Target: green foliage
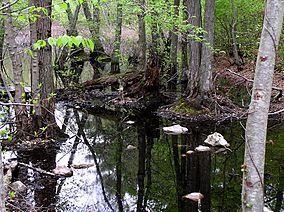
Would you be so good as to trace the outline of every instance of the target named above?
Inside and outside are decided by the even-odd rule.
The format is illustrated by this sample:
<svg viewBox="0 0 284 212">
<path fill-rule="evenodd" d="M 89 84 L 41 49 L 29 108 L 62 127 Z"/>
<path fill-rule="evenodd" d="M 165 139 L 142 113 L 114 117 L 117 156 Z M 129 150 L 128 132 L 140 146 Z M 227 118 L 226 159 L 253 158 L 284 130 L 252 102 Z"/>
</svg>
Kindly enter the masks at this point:
<svg viewBox="0 0 284 212">
<path fill-rule="evenodd" d="M 259 41 L 260 35 L 262 28 L 263 15 L 264 7 L 264 1 L 258 0 L 257 1 L 253 0 L 235 0 L 235 6 L 237 14 L 236 27 L 236 36 L 237 42 L 244 56 L 250 58 L 255 58 L 255 51 L 258 47 Z M 215 33 L 215 46 L 220 49 L 224 51 L 228 54 L 231 53 L 232 43 L 232 36 L 233 12 L 232 8 L 231 1 L 217 0 L 216 3 Z"/>
</svg>

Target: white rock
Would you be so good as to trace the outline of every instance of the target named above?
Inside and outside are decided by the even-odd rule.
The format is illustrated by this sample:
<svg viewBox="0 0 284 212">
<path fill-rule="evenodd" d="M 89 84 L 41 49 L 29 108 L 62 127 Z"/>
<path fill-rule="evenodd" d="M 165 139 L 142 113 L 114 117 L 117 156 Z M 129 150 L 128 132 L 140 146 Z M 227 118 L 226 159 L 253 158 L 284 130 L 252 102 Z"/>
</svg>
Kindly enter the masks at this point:
<svg viewBox="0 0 284 212">
<path fill-rule="evenodd" d="M 274 212 L 272 210 L 265 206 L 264 207 L 263 212 Z"/>
<path fill-rule="evenodd" d="M 24 184 L 20 181 L 16 181 L 12 183 L 11 182 L 10 187 L 13 191 L 22 193 L 26 191 L 27 189 L 26 185 Z"/>
<path fill-rule="evenodd" d="M 214 133 L 210 135 L 208 135 L 208 136 L 204 142 L 204 143 L 208 144 L 212 146 L 222 146 L 227 147 L 231 146 L 229 144 L 220 133 L 214 132 L 216 133 Z"/>
<path fill-rule="evenodd" d="M 190 155 L 188 154 L 193 154 L 195 152 L 191 150 L 189 150 L 185 153 L 187 154 Z"/>
<path fill-rule="evenodd" d="M 168 134 L 173 135 L 183 134 L 188 132 L 188 129 L 185 127 L 183 127 L 179 125 L 172 125 L 174 126 L 167 127 L 163 127 L 163 129 L 164 133 Z"/>
<path fill-rule="evenodd" d="M 126 149 L 127 150 L 133 150 L 138 148 L 132 145 L 128 145 Z"/>
<path fill-rule="evenodd" d="M 210 147 L 199 145 L 199 146 L 195 148 L 195 150 L 201 152 L 210 151 L 211 150 Z"/>
<path fill-rule="evenodd" d="M 197 202 L 204 198 L 203 194 L 202 194 L 198 192 L 195 192 L 188 194 L 184 196 L 183 197 L 183 198 L 192 200 L 193 201 Z"/>
</svg>

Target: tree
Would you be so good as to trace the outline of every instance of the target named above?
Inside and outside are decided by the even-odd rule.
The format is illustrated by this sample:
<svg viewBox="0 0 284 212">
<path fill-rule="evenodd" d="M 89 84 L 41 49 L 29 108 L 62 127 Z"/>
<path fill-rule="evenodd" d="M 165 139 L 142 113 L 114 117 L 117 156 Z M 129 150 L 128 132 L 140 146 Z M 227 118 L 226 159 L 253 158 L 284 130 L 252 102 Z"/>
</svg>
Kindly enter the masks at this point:
<svg viewBox="0 0 284 212">
<path fill-rule="evenodd" d="M 56 124 L 54 116 L 55 103 L 53 93 L 54 95 L 54 79 L 52 67 L 52 48 L 47 42 L 46 45 L 41 48 L 37 51 L 37 59 L 38 67 L 35 68 L 40 73 L 35 73 L 38 77 L 37 79 L 33 79 L 32 85 L 40 87 L 39 93 L 40 97 L 40 103 L 41 107 L 40 112 L 37 112 L 32 116 L 33 120 L 33 131 L 40 131 L 40 128 L 46 128 L 48 129 L 43 131 L 46 137 L 51 137 L 55 136 L 55 131 L 54 131 Z M 48 40 L 51 36 L 51 24 L 52 0 L 40 1 L 32 0 L 33 5 L 38 8 L 43 8 L 39 13 L 39 15 L 36 21 L 36 36 L 36 40 L 44 41 Z M 35 88 L 32 89 L 35 90 Z"/>
<path fill-rule="evenodd" d="M 208 95 L 212 89 L 213 87 L 212 75 L 213 51 L 212 51 L 214 39 L 214 28 L 215 6 L 215 0 L 206 0 L 205 4 L 204 23 L 204 30 L 206 31 L 204 34 L 205 41 L 202 45 L 202 51 L 200 71 L 201 71 L 201 91 L 202 95 Z"/>
<path fill-rule="evenodd" d="M 115 38 L 113 51 L 112 56 L 111 69 L 111 73 L 114 74 L 119 73 L 120 71 L 119 65 L 120 51 L 121 40 L 122 26 L 122 3 L 118 0 L 117 5 L 116 25 L 115 30 Z"/>
<path fill-rule="evenodd" d="M 199 93 L 200 68 L 201 54 L 201 43 L 194 40 L 189 41 L 189 47 L 190 51 L 189 56 L 189 63 L 190 69 L 189 73 L 187 73 L 189 80 L 187 87 L 187 91 L 186 92 L 188 93 L 189 97 L 195 98 Z M 201 27 L 202 18 L 201 15 L 201 4 L 200 0 L 194 1 L 187 0 L 187 8 L 189 15 L 189 24 L 190 24 L 196 27 Z"/>
<path fill-rule="evenodd" d="M 170 90 L 174 90 L 176 89 L 177 77 L 177 70 L 178 66 L 177 61 L 177 57 L 178 41 L 177 28 L 175 25 L 171 33 L 171 40 L 170 59 L 170 65 L 169 76 L 170 78 L 168 82 L 168 89 Z M 178 17 L 179 11 L 179 7 L 180 1 L 178 0 L 174 0 L 174 13 L 176 17 L 174 18 Z"/>
<path fill-rule="evenodd" d="M 0 212 L 6 212 L 5 207 L 5 199 L 6 193 L 5 188 L 3 176 L 4 176 L 3 171 L 2 153 L 2 151 L 1 142 L 0 145 Z"/>
<path fill-rule="evenodd" d="M 145 17 L 145 8 L 144 10 L 145 4 L 145 0 L 139 0 L 139 6 L 141 11 L 138 14 L 138 22 L 139 28 L 138 37 L 139 35 L 138 44 L 139 57 L 138 59 L 140 67 L 141 65 L 142 70 L 145 70 L 146 64 L 146 29 L 144 17 Z"/>
<path fill-rule="evenodd" d="M 249 108 L 245 136 L 245 154 L 243 168 L 242 207 L 244 211 L 251 211 L 256 212 L 263 211 L 264 197 L 264 173 L 265 151 L 266 137 L 268 114 L 270 102 L 272 86 L 272 80 L 275 62 L 275 57 L 281 33 L 283 21 L 284 9 L 284 0 L 268 0 L 266 3 L 264 20 L 256 66 L 254 82 L 252 93 L 251 103 Z"/>
</svg>

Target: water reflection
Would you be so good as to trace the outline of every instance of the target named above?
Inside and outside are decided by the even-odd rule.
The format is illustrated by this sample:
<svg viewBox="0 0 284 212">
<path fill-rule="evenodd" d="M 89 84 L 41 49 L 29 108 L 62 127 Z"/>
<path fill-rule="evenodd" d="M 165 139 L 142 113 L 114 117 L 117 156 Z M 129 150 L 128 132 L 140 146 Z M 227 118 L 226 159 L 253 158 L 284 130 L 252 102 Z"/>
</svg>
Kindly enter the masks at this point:
<svg viewBox="0 0 284 212">
<path fill-rule="evenodd" d="M 69 135 L 69 139 L 60 144 L 60 150 L 56 152 L 55 148 L 44 149 L 45 152 L 18 152 L 19 160 L 50 171 L 57 165 L 65 165 L 72 168 L 74 175 L 68 178 L 55 180 L 32 172 L 31 178 L 31 171 L 25 168 L 20 170 L 19 178 L 23 181 L 28 180 L 33 189 L 30 195 L 36 206 L 49 207 L 50 211 L 149 211 L 193 211 L 238 211 L 241 205 L 240 198 L 242 173 L 240 168 L 243 161 L 243 130 L 240 124 L 215 125 L 203 124 L 198 125 L 180 124 L 190 129 L 186 135 L 166 135 L 161 130 L 162 126 L 170 126 L 172 122 L 161 120 L 154 116 L 146 117 L 112 116 L 92 115 L 85 112 L 79 112 L 75 110 L 59 108 L 56 114 L 59 126 Z M 279 147 L 276 151 L 272 145 L 268 144 L 268 158 L 271 154 L 272 168 L 268 167 L 266 190 L 266 204 L 277 211 L 283 210 L 283 152 L 281 148 L 284 144 L 284 131 L 278 130 L 276 134 L 273 127 L 271 134 L 268 138 L 274 141 L 274 147 L 277 141 Z M 221 132 L 231 145 L 232 152 L 221 153 L 217 154 L 208 152 L 196 152 L 187 155 L 188 150 L 193 150 L 204 141 L 207 136 L 216 131 Z M 183 196 L 192 192 L 201 192 L 204 196 L 200 204 L 183 198 Z"/>
</svg>

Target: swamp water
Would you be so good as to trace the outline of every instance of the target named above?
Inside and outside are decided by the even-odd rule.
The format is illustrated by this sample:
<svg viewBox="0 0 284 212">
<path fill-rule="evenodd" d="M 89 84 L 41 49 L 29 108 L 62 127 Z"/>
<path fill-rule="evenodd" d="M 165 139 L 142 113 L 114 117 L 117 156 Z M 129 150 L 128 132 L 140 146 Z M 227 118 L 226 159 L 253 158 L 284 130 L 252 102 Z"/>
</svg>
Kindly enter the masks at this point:
<svg viewBox="0 0 284 212">
<path fill-rule="evenodd" d="M 243 162 L 244 140 L 244 131 L 241 123 L 211 124 L 204 123 L 197 125 L 169 121 L 152 116 L 128 117 L 98 116 L 66 108 L 58 105 L 56 116 L 58 125 L 69 135 L 68 139 L 59 143 L 59 147 L 50 147 L 43 150 L 38 149 L 31 152 L 17 152 L 18 161 L 49 171 L 58 166 L 71 166 L 74 173 L 72 177 L 56 179 L 26 168 L 20 168 L 18 178 L 28 186 L 28 190 L 24 197 L 25 201 L 30 203 L 38 211 L 98 211 L 102 212 L 115 211 L 204 211 L 240 211 L 240 200 L 242 177 L 241 166 Z M 283 204 L 284 178 L 284 124 L 270 123 L 268 129 L 265 183 L 266 196 L 265 197 L 266 205 L 274 211 L 284 211 Z M 230 144 L 231 151 L 216 153 L 202 152 L 187 154 L 187 150 L 192 150 L 203 143 L 207 136 L 215 131 L 221 133 Z M 175 123 L 186 127 L 190 130 L 184 135 L 165 135 L 161 128 Z M 201 192 L 204 196 L 200 204 L 184 199 L 183 196 L 192 192 Z M 10 156 L 11 151 L 4 154 L 5 161 Z M 23 208 L 22 211 L 30 211 Z"/>
</svg>

